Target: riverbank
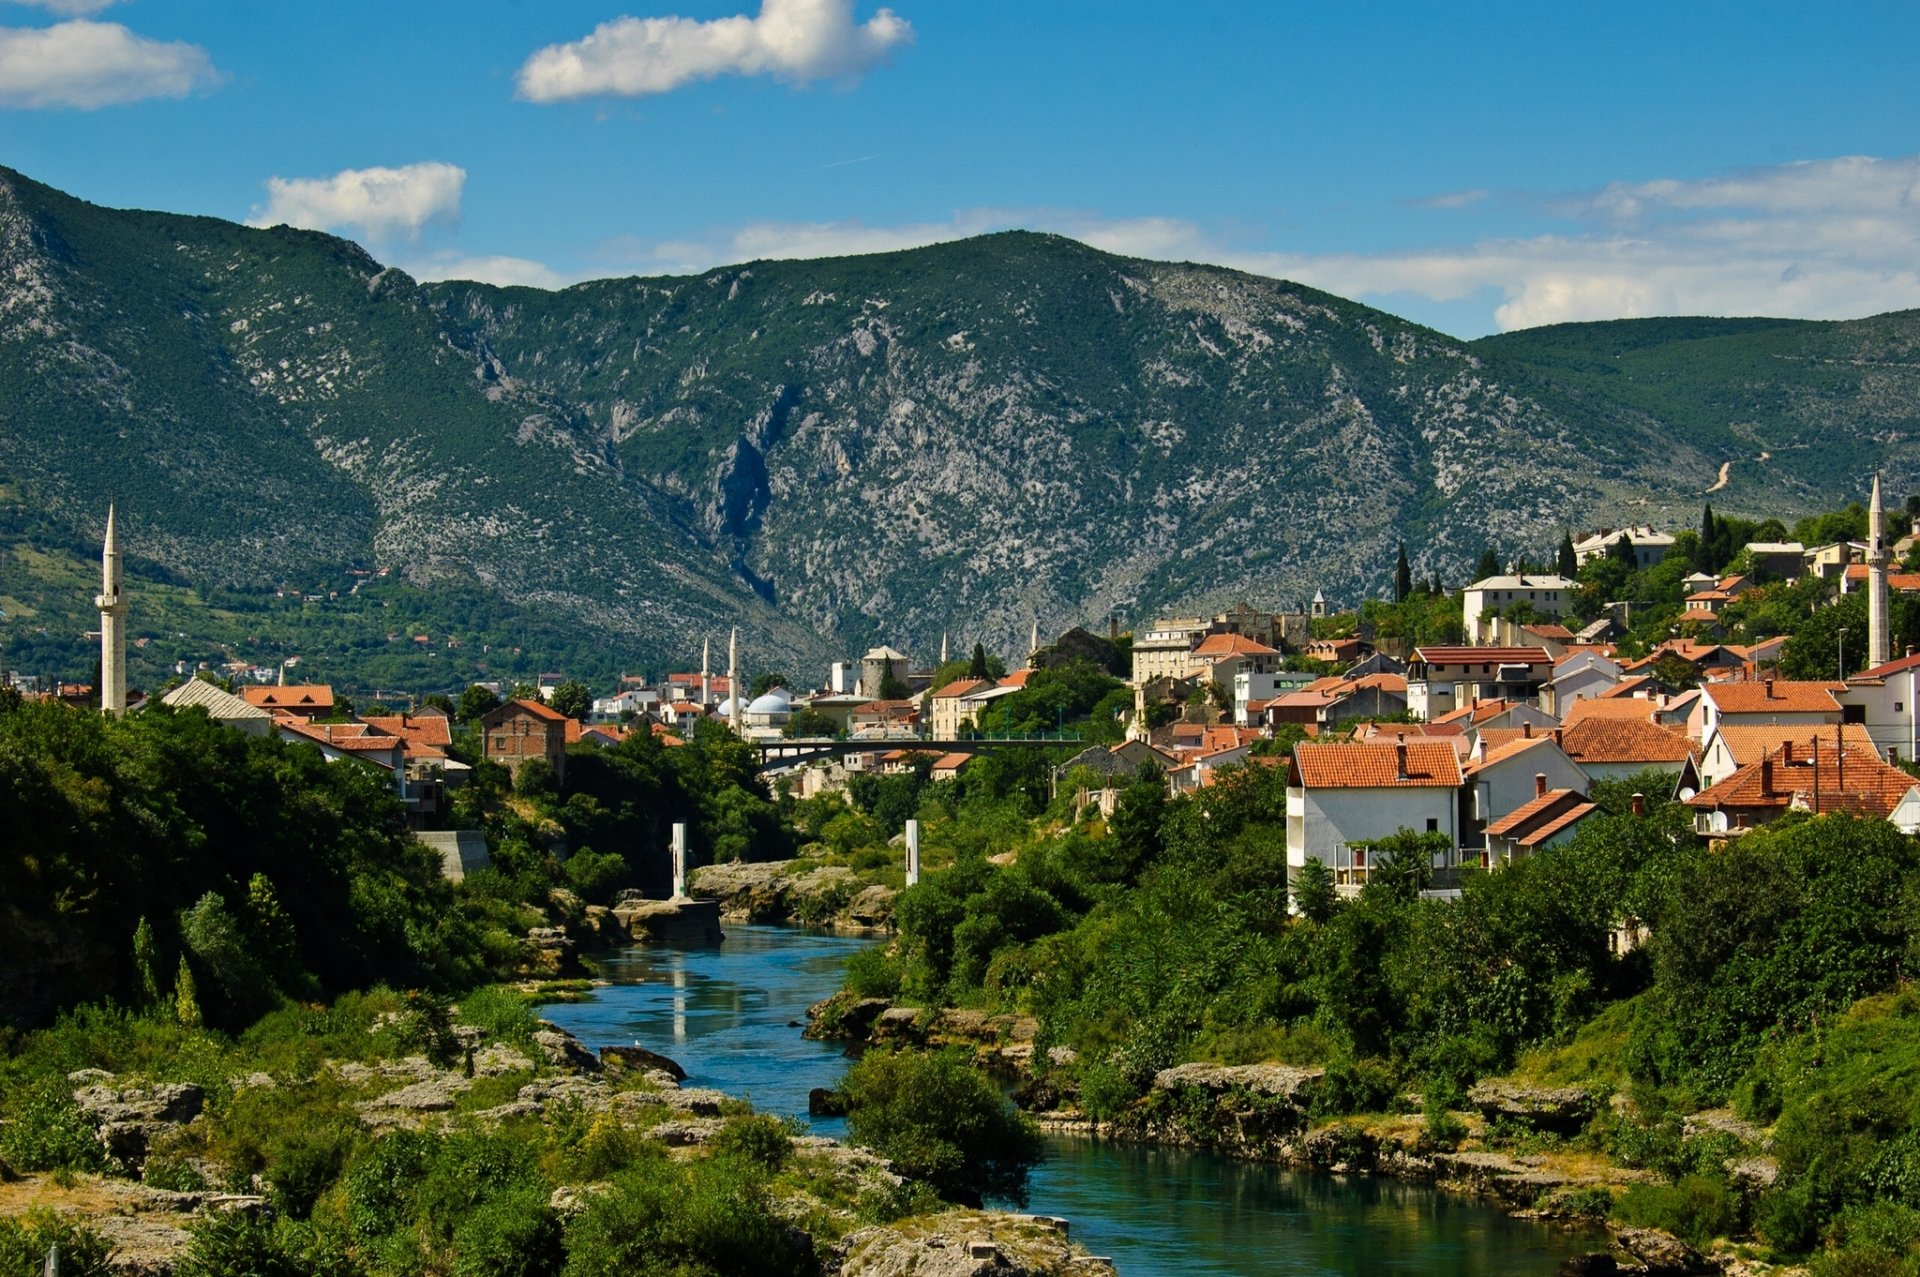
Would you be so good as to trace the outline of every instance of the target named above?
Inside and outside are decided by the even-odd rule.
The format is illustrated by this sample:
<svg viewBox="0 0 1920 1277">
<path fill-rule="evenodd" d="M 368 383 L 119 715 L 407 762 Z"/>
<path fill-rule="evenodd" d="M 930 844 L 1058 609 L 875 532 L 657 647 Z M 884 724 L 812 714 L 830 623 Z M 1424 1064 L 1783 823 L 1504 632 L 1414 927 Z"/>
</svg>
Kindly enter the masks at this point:
<svg viewBox="0 0 1920 1277">
<path fill-rule="evenodd" d="M 501 990 L 490 990 L 451 1010 L 396 995 L 367 995 L 326 1011 L 292 1011 L 238 1043 L 152 1026 L 168 1050 L 128 1049 L 148 1026 L 124 1022 L 92 1058 L 116 1066 L 67 1069 L 34 1080 L 38 1101 L 7 1133 L 6 1148 L 34 1150 L 19 1168 L 0 1163 L 0 1229 L 77 1226 L 113 1252 L 108 1272 L 165 1277 L 222 1222 L 274 1238 L 292 1272 L 341 1272 L 324 1258 L 358 1254 L 385 1270 L 408 1271 L 487 1250 L 522 1272 L 603 1270 L 577 1257 L 617 1218 L 639 1228 L 636 1199 L 663 1213 L 646 1226 L 666 1246 L 719 1271 L 747 1271 L 710 1248 L 769 1229 L 796 1261 L 777 1270 L 860 1277 L 900 1273 L 1110 1274 L 1114 1269 L 1073 1247 L 1064 1221 L 947 1207 L 875 1155 L 758 1113 L 742 1098 L 689 1084 L 672 1058 L 634 1045 L 589 1050 L 574 1035 L 518 1011 Z M 48 1071 L 75 1062 L 72 1038 L 42 1041 Z M 685 1183 L 685 1197 L 657 1198 L 662 1180 Z M 700 1202 L 732 1203 L 703 1223 Z M 27 1169 L 55 1152 L 60 1165 Z"/>
<path fill-rule="evenodd" d="M 1640 1186 L 1658 1188 L 1664 1177 L 1647 1167 L 1624 1165 L 1596 1149 L 1589 1130 L 1632 1109 L 1629 1097 L 1572 1086 L 1542 1086 L 1515 1079 L 1492 1080 L 1469 1091 L 1467 1108 L 1428 1115 L 1418 1095 L 1394 1096 L 1384 1112 L 1335 1114 L 1327 1069 L 1270 1062 L 1242 1065 L 1192 1063 L 1158 1071 L 1143 1096 L 1102 1121 L 1082 1109 L 1070 1049 L 1036 1050 L 1040 1024 L 1027 1016 L 905 1006 L 843 992 L 810 1007 L 808 1036 L 868 1047 L 962 1048 L 1011 1083 L 1016 1100 L 1051 1136 L 1148 1148 L 1192 1150 L 1334 1176 L 1381 1177 L 1420 1183 L 1499 1207 L 1516 1217 L 1591 1232 L 1596 1248 L 1580 1271 L 1636 1271 L 1662 1274 L 1795 1272 L 1758 1263 L 1746 1249 L 1721 1242 L 1702 1251 L 1665 1229 L 1640 1227 L 1612 1218 L 1618 1198 Z M 1773 1181 L 1769 1134 L 1715 1110 L 1688 1116 L 1679 1126 L 1680 1138 L 1714 1140 L 1734 1181 L 1755 1192 Z"/>
</svg>

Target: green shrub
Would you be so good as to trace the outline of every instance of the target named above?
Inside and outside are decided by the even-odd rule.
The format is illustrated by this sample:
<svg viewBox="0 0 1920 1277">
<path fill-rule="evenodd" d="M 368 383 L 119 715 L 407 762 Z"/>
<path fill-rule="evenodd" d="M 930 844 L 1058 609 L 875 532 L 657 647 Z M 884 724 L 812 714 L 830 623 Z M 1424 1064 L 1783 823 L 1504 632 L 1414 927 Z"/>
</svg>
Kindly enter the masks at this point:
<svg viewBox="0 0 1920 1277">
<path fill-rule="evenodd" d="M 529 1181 L 482 1200 L 461 1219 L 453 1231 L 451 1272 L 457 1277 L 541 1277 L 556 1271 L 562 1262 L 561 1225 L 549 1205 L 550 1191 L 539 1181 Z"/>
<path fill-rule="evenodd" d="M 758 1183 L 758 1175 L 730 1159 L 705 1159 L 689 1164 L 664 1163 L 644 1171 L 624 1172 L 613 1180 L 608 1192 L 591 1195 L 587 1209 L 566 1228 L 564 1277 L 694 1277 L 701 1274 L 764 1274 L 768 1277 L 793 1277 L 819 1271 L 813 1256 L 775 1212 Z"/>
<path fill-rule="evenodd" d="M 1017 1112 L 999 1089 L 957 1050 L 932 1053 L 877 1051 L 866 1053 L 849 1071 L 841 1087 L 848 1114 L 848 1128 L 853 1141 L 881 1153 L 904 1174 L 926 1180 L 946 1199 L 977 1206 L 987 1194 L 1024 1202 L 1028 1170 L 1044 1155 L 1038 1132 L 1030 1120 Z"/>
<path fill-rule="evenodd" d="M 70 1084 L 48 1079 L 31 1088 L 12 1109 L 12 1121 L 0 1129 L 0 1156 L 20 1171 L 51 1171 L 56 1170 L 98 1172 L 106 1169 L 109 1161 L 92 1125 L 74 1103 Z"/>
<path fill-rule="evenodd" d="M 0 1217 L 0 1273 L 25 1277 L 41 1272 L 50 1248 L 58 1248 L 60 1273 L 65 1277 L 106 1277 L 114 1271 L 109 1264 L 111 1246 L 96 1233 L 82 1225 L 63 1219 L 47 1209 L 36 1209 L 15 1217 Z"/>
<path fill-rule="evenodd" d="M 160 1155 L 150 1155 L 141 1168 L 141 1181 L 151 1187 L 174 1192 L 199 1192 L 210 1188 L 206 1178 L 189 1160 Z"/>
<path fill-rule="evenodd" d="M 533 1047 L 533 1038 L 541 1026 L 539 1017 L 525 999 L 513 989 L 503 986 L 488 986 L 469 993 L 458 1003 L 457 1016 L 461 1023 L 482 1029 L 493 1039 L 529 1049 Z"/>
<path fill-rule="evenodd" d="M 1550 1200 L 1547 1204 L 1560 1214 L 1603 1221 L 1613 1213 L 1615 1200 L 1611 1191 L 1605 1187 L 1594 1186 L 1571 1191 Z"/>
<path fill-rule="evenodd" d="M 1385 1111 L 1395 1098 L 1398 1088 L 1393 1074 L 1385 1064 L 1375 1060 L 1338 1061 L 1328 1068 L 1313 1096 L 1312 1111 L 1318 1116 L 1340 1116 L 1357 1113 Z"/>
<path fill-rule="evenodd" d="M 1428 1149 L 1453 1150 L 1466 1138 L 1469 1132 L 1465 1123 L 1456 1115 L 1447 1109 L 1445 1101 L 1437 1094 L 1425 1097 L 1424 1118 L 1419 1142 Z"/>
<path fill-rule="evenodd" d="M 174 1264 L 175 1277 L 332 1277 L 313 1268 L 262 1212 L 234 1210 L 203 1216 L 189 1226 L 190 1240 L 188 1251 Z"/>
<path fill-rule="evenodd" d="M 889 956 L 885 945 L 877 945 L 858 951 L 848 957 L 845 966 L 845 987 L 860 997 L 893 999 L 899 996 L 901 985 L 900 972 Z"/>
<path fill-rule="evenodd" d="M 1693 1173 L 1672 1184 L 1634 1184 L 1616 1201 L 1615 1216 L 1637 1226 L 1663 1229 L 1700 1247 L 1717 1237 L 1731 1235 L 1739 1225 L 1739 1199 L 1724 1178 Z"/>
<path fill-rule="evenodd" d="M 794 1128 L 781 1119 L 768 1115 L 751 1115 L 731 1119 L 722 1128 L 713 1142 L 714 1151 L 721 1156 L 728 1156 L 770 1172 L 780 1170 L 792 1153 Z"/>
</svg>

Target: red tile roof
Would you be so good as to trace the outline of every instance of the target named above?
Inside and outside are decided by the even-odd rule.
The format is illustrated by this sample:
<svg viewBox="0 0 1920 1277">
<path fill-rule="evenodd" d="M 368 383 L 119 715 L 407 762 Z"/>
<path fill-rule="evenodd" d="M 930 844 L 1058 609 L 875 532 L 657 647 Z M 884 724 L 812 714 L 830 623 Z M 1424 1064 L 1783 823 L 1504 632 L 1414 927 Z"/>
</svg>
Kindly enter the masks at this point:
<svg viewBox="0 0 1920 1277">
<path fill-rule="evenodd" d="M 1236 634 L 1214 634 L 1208 636 L 1191 654 L 1197 658 L 1220 658 L 1245 655 L 1255 656 L 1266 655 L 1280 655 L 1276 650 L 1247 637 Z"/>
<path fill-rule="evenodd" d="M 1839 706 L 1832 693 L 1843 688 L 1843 684 L 1821 681 L 1766 680 L 1713 683 L 1703 689 L 1721 714 L 1812 713 L 1838 714 Z"/>
<path fill-rule="evenodd" d="M 1725 779 L 1687 800 L 1690 806 L 1706 809 L 1786 810 L 1798 796 L 1804 806 L 1823 813 L 1843 811 L 1862 816 L 1887 818 L 1919 780 L 1885 763 L 1873 752 L 1848 745 L 1843 751 L 1822 740 L 1813 756 L 1796 750 L 1790 762 L 1780 753 L 1772 753 L 1744 766 Z"/>
<path fill-rule="evenodd" d="M 1300 743 L 1293 750 L 1300 779 L 1307 788 L 1458 787 L 1461 781 L 1460 766 L 1453 748 L 1444 742 L 1413 739 L 1400 744 Z"/>
<path fill-rule="evenodd" d="M 1920 592 L 1920 574 L 1900 572 L 1887 572 L 1887 584 L 1890 591 L 1898 593 Z M 1852 564 L 1846 570 L 1846 579 L 1850 582 L 1864 584 L 1867 578 L 1867 568 L 1865 564 Z"/>
<path fill-rule="evenodd" d="M 1646 719 L 1597 717 L 1588 719 L 1564 730 L 1561 737 L 1561 747 L 1575 762 L 1598 764 L 1682 763 L 1692 757 L 1692 747 L 1684 734 Z"/>
<path fill-rule="evenodd" d="M 951 682 L 932 693 L 932 700 L 957 699 L 974 691 L 995 686 L 994 681 L 990 679 L 972 679 L 968 678 Z"/>
<path fill-rule="evenodd" d="M 1522 846 L 1533 847 L 1540 845 L 1570 825 L 1597 810 L 1597 805 L 1586 800 L 1573 789 L 1556 789 L 1532 800 L 1505 816 L 1488 825 L 1485 832 L 1491 836 L 1511 838 Z"/>
<path fill-rule="evenodd" d="M 306 710 L 327 711 L 334 706 L 334 693 L 330 685 L 243 685 L 240 690 L 241 697 L 250 704 L 263 709 Z"/>
<path fill-rule="evenodd" d="M 1485 749 L 1478 761 L 1469 760 L 1463 767 L 1463 774 L 1470 776 L 1536 748 L 1552 744 L 1552 737 L 1543 733 L 1530 736 L 1525 735 Z"/>
<path fill-rule="evenodd" d="M 1817 742 L 1832 748 L 1836 743 L 1836 732 L 1848 747 L 1878 752 L 1864 724 L 1849 724 L 1839 727 L 1823 725 L 1723 724 L 1716 727 L 1714 737 L 1723 742 L 1736 767 L 1757 761 L 1769 753 L 1779 753 L 1785 748 L 1797 755 L 1808 755 Z"/>
<path fill-rule="evenodd" d="M 1428 664 L 1459 665 L 1474 664 L 1551 664 L 1551 659 L 1542 647 L 1490 647 L 1432 646 L 1415 648 L 1414 658 Z"/>
<path fill-rule="evenodd" d="M 574 721 L 543 703 L 537 700 L 523 698 L 510 701 L 500 708 L 518 706 L 535 717 L 547 721 L 567 722 Z"/>
<path fill-rule="evenodd" d="M 416 716 L 403 713 L 389 716 L 363 716 L 362 721 L 382 732 L 403 738 L 413 745 L 433 746 L 442 749 L 451 746 L 450 720 L 443 714 Z"/>
</svg>

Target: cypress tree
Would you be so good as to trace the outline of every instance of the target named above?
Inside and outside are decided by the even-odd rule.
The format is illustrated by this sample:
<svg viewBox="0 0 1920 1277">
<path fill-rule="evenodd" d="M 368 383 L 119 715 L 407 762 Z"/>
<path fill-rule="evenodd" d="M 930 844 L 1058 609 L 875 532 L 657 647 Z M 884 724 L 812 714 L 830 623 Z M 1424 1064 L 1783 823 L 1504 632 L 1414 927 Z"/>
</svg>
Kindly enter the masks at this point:
<svg viewBox="0 0 1920 1277">
<path fill-rule="evenodd" d="M 1699 560 L 1695 565 L 1698 570 L 1705 572 L 1716 572 L 1719 565 L 1716 558 L 1715 538 L 1717 529 L 1710 503 L 1704 505 L 1699 536 Z"/>
<path fill-rule="evenodd" d="M 1500 575 L 1500 567 L 1498 558 L 1492 547 L 1488 547 L 1483 552 L 1476 569 L 1476 580 L 1482 580 L 1489 577 Z"/>
<path fill-rule="evenodd" d="M 176 1019 L 184 1027 L 194 1030 L 203 1026 L 203 1016 L 197 998 L 197 993 L 193 974 L 183 952 L 178 963 L 174 996 Z"/>
<path fill-rule="evenodd" d="M 133 946 L 137 989 L 141 1007 L 145 1009 L 157 1006 L 161 999 L 157 973 L 157 947 L 149 921 L 143 915 L 138 921 L 133 939 Z"/>
<path fill-rule="evenodd" d="M 1576 576 L 1578 568 L 1577 554 L 1569 530 L 1563 534 L 1563 539 L 1558 550 L 1557 570 L 1560 576 L 1570 579 Z"/>
<path fill-rule="evenodd" d="M 986 679 L 989 675 L 987 657 L 982 643 L 976 642 L 973 648 L 969 669 L 969 677 L 973 679 Z"/>
<path fill-rule="evenodd" d="M 1412 575 L 1404 541 L 1400 541 L 1394 580 L 1395 603 L 1404 603 L 1412 592 Z"/>
</svg>

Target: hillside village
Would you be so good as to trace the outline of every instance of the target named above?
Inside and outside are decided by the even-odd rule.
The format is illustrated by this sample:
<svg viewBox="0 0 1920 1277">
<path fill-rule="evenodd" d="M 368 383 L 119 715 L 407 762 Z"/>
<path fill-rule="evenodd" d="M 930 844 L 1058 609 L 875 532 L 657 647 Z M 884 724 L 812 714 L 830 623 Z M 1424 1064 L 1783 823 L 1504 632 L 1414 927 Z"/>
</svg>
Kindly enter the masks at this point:
<svg viewBox="0 0 1920 1277">
<path fill-rule="evenodd" d="M 1037 624 L 1017 669 L 979 647 L 956 659 L 946 642 L 933 664 L 883 644 L 831 667 L 811 691 L 782 674 L 741 671 L 737 630 L 720 671 L 709 643 L 698 666 L 653 679 L 629 677 L 602 696 L 557 675 L 514 687 L 483 683 L 401 708 L 354 706 L 322 683 L 259 682 L 203 670 L 158 697 L 245 732 L 281 735 L 385 772 L 419 831 L 447 828 L 454 794 L 479 766 L 497 765 L 518 781 L 530 763 L 563 784 L 570 749 L 615 747 L 636 731 L 674 747 L 697 731 L 725 729 L 758 749 L 766 780 L 797 799 L 846 790 L 854 776 L 913 773 L 933 782 L 959 777 L 984 750 L 1049 747 L 1054 783 L 1110 815 L 1121 789 L 1143 773 L 1162 776 L 1171 796 L 1207 789 L 1228 766 L 1285 768 L 1289 875 L 1326 870 L 1338 892 L 1356 893 L 1386 857 L 1418 845 L 1428 892 L 1456 893 L 1462 871 L 1493 868 L 1567 840 L 1596 808 L 1593 785 L 1630 779 L 1657 800 L 1683 800 L 1703 837 L 1733 837 L 1794 811 L 1849 811 L 1920 832 L 1920 656 L 1893 644 L 1920 631 L 1920 572 L 1892 570 L 1916 559 L 1916 533 L 1889 539 L 1877 478 L 1869 506 L 1803 521 L 1794 540 L 1780 526 L 1704 516 L 1699 533 L 1623 526 L 1565 538 L 1550 566 L 1483 556 L 1484 573 L 1456 595 L 1410 576 L 1403 546 L 1393 598 L 1337 612 L 1323 594 L 1287 613 L 1238 606 L 1212 616 L 1158 617 L 1126 635 L 1111 616 L 1104 638 L 1077 627 L 1043 645 Z M 103 697 L 84 686 L 35 691 L 31 678 L 11 677 L 26 694 L 127 707 L 122 654 L 127 599 L 118 583 L 119 550 L 110 519 L 102 603 Z"/>
</svg>

